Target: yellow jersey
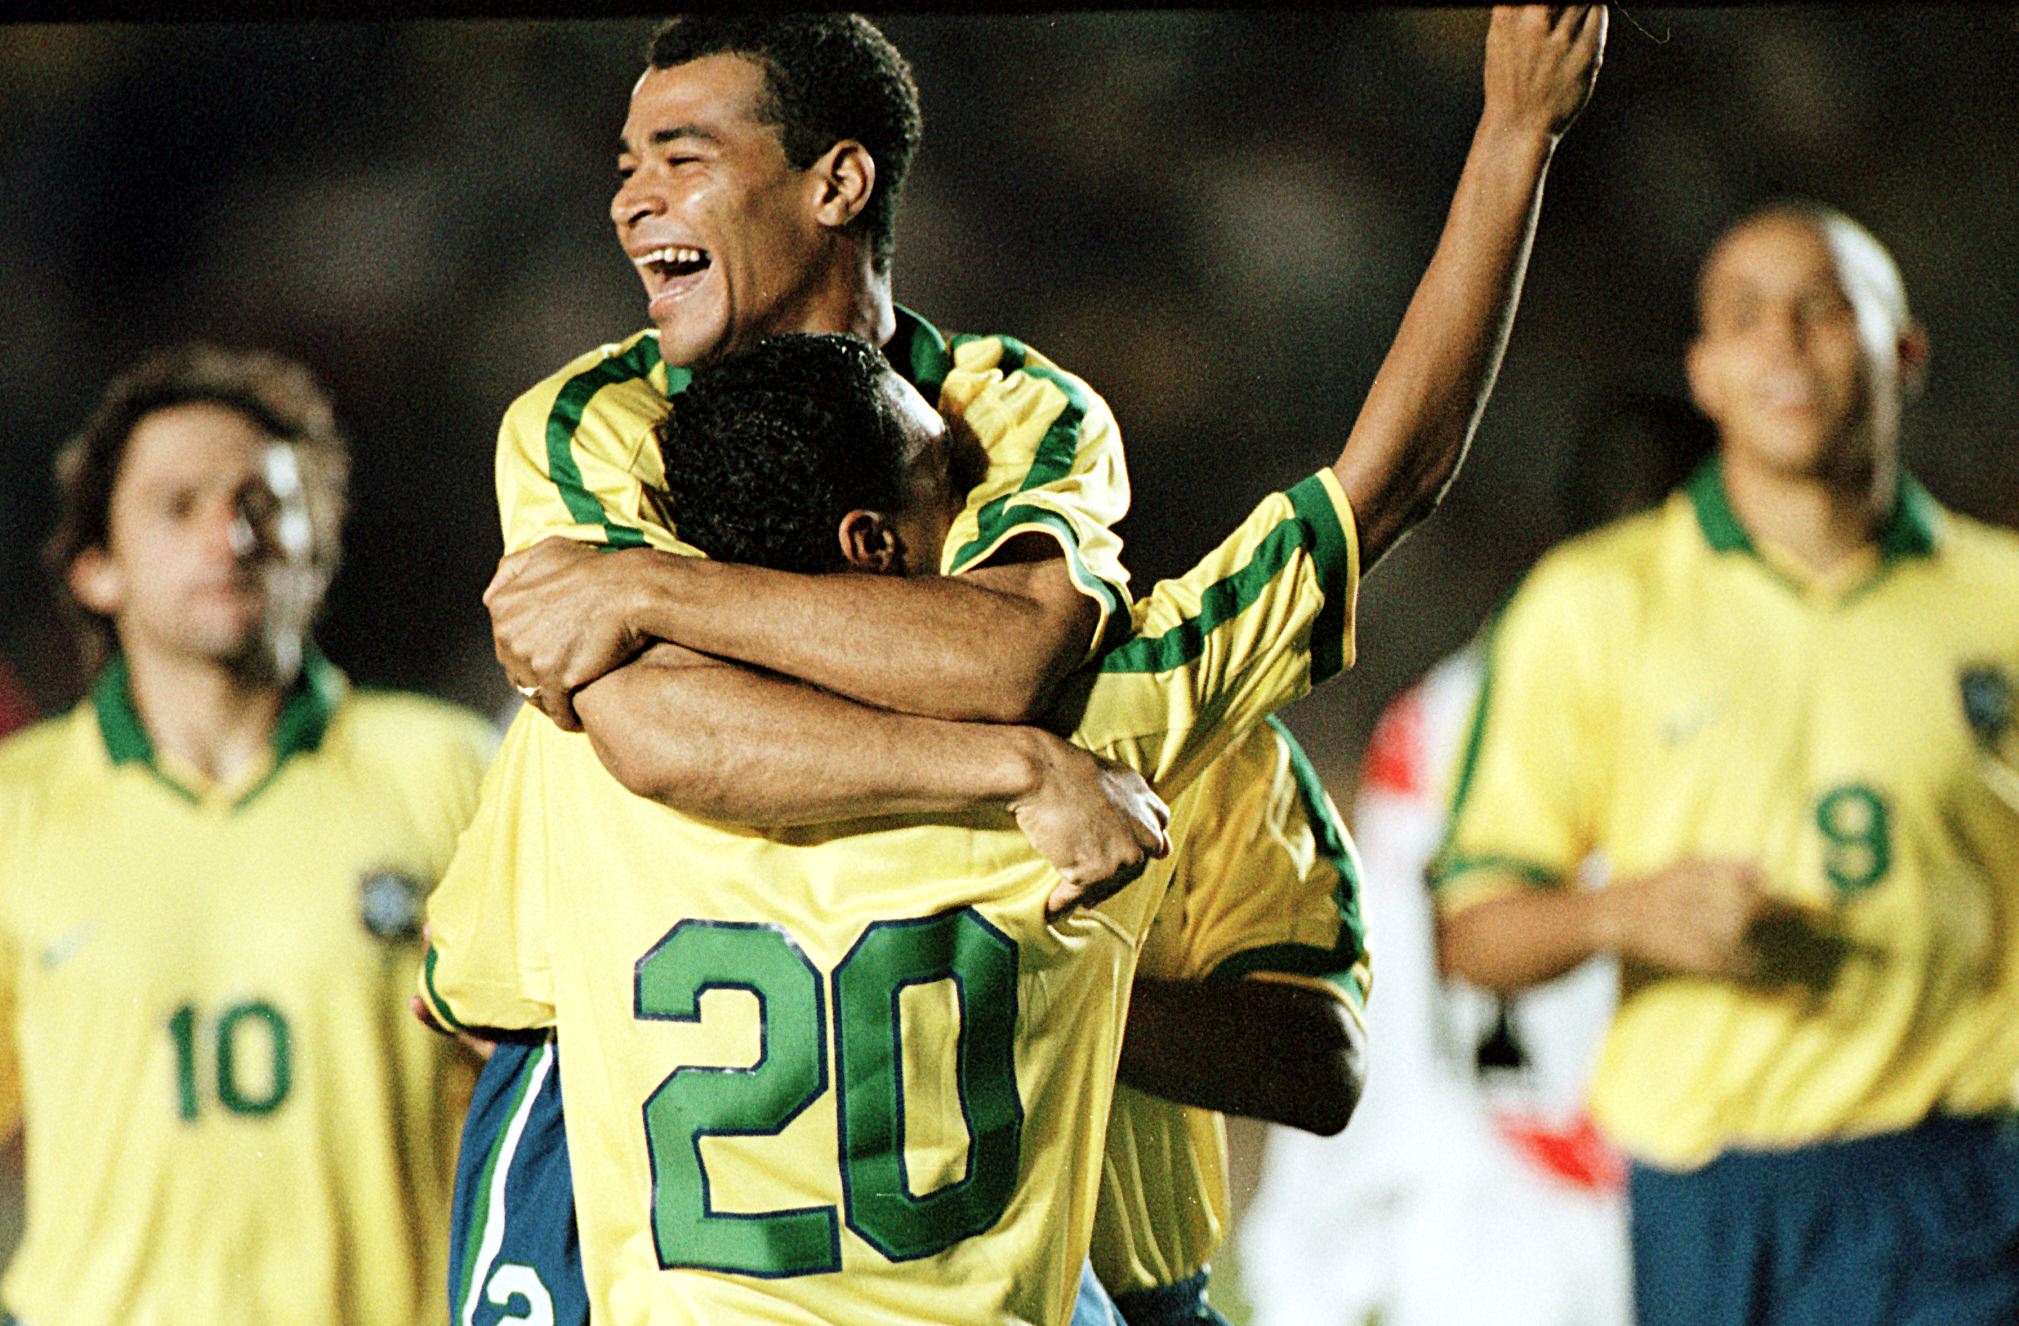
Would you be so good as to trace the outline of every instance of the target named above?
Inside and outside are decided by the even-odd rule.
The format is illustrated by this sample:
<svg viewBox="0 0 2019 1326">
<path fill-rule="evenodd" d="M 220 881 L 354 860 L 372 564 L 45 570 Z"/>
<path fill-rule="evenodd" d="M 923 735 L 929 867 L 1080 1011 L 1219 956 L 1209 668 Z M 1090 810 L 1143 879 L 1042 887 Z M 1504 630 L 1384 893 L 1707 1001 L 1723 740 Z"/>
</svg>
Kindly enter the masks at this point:
<svg viewBox="0 0 2019 1326">
<path fill-rule="evenodd" d="M 1076 583 L 1101 608 L 1095 642 L 1126 605 L 1128 580 L 1114 526 L 1128 510 L 1129 488 L 1119 432 L 1106 405 L 1088 385 L 1013 338 L 998 335 L 945 337 L 917 315 L 899 307 L 897 333 L 883 353 L 957 429 L 967 430 L 988 458 L 987 473 L 970 493 L 944 547 L 941 572 L 955 575 L 983 562 L 1011 537 L 1032 532 L 1059 542 Z M 661 360 L 656 330 L 585 353 L 515 400 L 501 424 L 495 475 L 507 554 L 556 535 L 617 547 L 649 546 L 695 556 L 699 552 L 681 541 L 663 499 L 664 470 L 654 429 L 692 373 Z"/>
<path fill-rule="evenodd" d="M 1364 1016 L 1370 969 L 1360 911 L 1358 858 L 1336 808 L 1294 739 L 1273 719 L 1245 735 L 1173 804 L 1170 884 L 1141 951 L 1136 977 L 1173 981 L 1280 980 L 1313 985 L 1344 1001 L 1357 1019 Z M 1228 1232 L 1227 1146 L 1222 1114 L 1180 1105 L 1118 1083 L 1110 1115 L 1091 1250 L 1092 1264 L 1103 1285 L 1115 1296 L 1175 1284 L 1203 1270 Z"/>
<path fill-rule="evenodd" d="M 476 818 L 429 910 L 434 936 L 423 993 L 445 1021 L 482 1027 L 558 1027 L 585 1274 L 600 1318 L 611 1323 L 1057 1322 L 1066 1318 L 1088 1244 L 1099 1177 L 1099 1151 L 1136 955 L 1168 881 L 1149 879 L 1050 925 L 1043 908 L 1057 877 L 1001 812 L 764 831 L 705 824 L 630 795 L 605 774 L 588 742 L 528 711 L 509 730 Z M 1109 650 L 1067 685 L 1079 743 L 1138 769 L 1174 796 L 1242 731 L 1351 660 L 1357 565 L 1352 517 L 1329 470 L 1269 499 L 1199 567 L 1133 606 L 1134 638 Z"/>
<path fill-rule="evenodd" d="M 1693 856 L 1752 859 L 1771 892 L 1797 906 L 1796 919 L 1761 937 L 1763 967 L 1755 980 L 1714 980 L 1624 966 L 1620 1006 L 1602 1048 L 1591 1093 L 1594 1118 L 1630 1154 L 1661 1166 L 1695 1167 L 1730 1147 L 1773 1148 L 1905 1128 L 1936 1111 L 1978 1113 L 2007 1107 L 2019 1067 L 2019 952 L 2001 921 L 2019 907 L 2019 820 L 2012 691 L 2019 672 L 2019 538 L 1941 510 L 1907 479 L 1870 555 L 1826 578 L 1805 575 L 1776 549 L 1756 547 L 1734 516 L 1713 463 L 1661 507 L 1572 542 L 1543 559 L 1492 629 L 1485 682 L 1455 791 L 1452 830 L 1431 871 L 1447 914 L 1509 889 L 1568 881 L 1587 854 L 1602 851 L 1614 879 L 1641 875 Z"/>
<path fill-rule="evenodd" d="M 212 785 L 150 746 L 115 660 L 87 702 L 0 745 L 0 1126 L 26 1126 L 26 1237 L 4 1279 L 5 1308 L 25 1322 L 85 1326 L 412 1325 L 440 1320 L 455 1140 L 473 1072 L 458 1046 L 419 1027 L 405 1006 L 421 960 L 421 907 L 472 811 L 492 734 L 482 721 L 434 701 L 400 694 L 351 694 L 338 671 L 313 655 L 280 718 L 269 763 L 231 786 Z"/>
</svg>

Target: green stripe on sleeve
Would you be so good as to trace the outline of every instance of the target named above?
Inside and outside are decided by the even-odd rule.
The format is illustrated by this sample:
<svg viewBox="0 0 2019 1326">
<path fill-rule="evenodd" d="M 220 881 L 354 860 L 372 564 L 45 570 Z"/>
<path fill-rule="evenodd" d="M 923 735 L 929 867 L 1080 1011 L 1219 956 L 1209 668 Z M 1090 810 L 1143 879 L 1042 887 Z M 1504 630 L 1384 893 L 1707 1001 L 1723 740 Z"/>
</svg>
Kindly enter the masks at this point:
<svg viewBox="0 0 2019 1326">
<path fill-rule="evenodd" d="M 1495 677 L 1495 657 L 1494 648 L 1505 605 L 1486 622 L 1480 644 L 1482 663 L 1480 687 L 1474 705 L 1459 770 L 1447 809 L 1443 841 L 1427 867 L 1426 874 L 1433 888 L 1455 874 L 1488 862 L 1484 857 L 1463 866 L 1455 851 L 1455 838 L 1458 820 L 1470 793 L 1483 743 L 1487 714 Z"/>
<path fill-rule="evenodd" d="M 1428 872 L 1429 881 L 1433 890 L 1462 875 L 1483 870 L 1489 870 L 1514 876 L 1528 884 L 1543 887 L 1552 887 L 1562 883 L 1562 877 L 1554 870 L 1520 858 L 1492 854 L 1468 856 L 1454 854 L 1435 858 Z"/>
<path fill-rule="evenodd" d="M 430 944 L 424 958 L 423 978 L 430 1003 L 453 1030 L 468 1033 L 471 1029 L 456 1018 L 448 1004 L 439 993 L 435 983 L 435 971 L 439 955 L 436 948 Z"/>
<path fill-rule="evenodd" d="M 1099 661 L 1099 671 L 1110 673 L 1157 673 L 1170 671 L 1196 659 L 1203 650 L 1206 637 L 1253 604 L 1271 581 L 1288 565 L 1295 551 L 1308 545 L 1312 536 L 1302 520 L 1294 515 L 1283 520 L 1258 544 L 1247 565 L 1207 587 L 1201 596 L 1198 614 L 1182 621 L 1160 636 L 1135 638 L 1107 652 Z"/>
<path fill-rule="evenodd" d="M 1089 400 L 1082 386 L 1051 367 L 1030 363 L 1028 348 L 1014 338 L 998 336 L 1002 351 L 997 366 L 1006 378 L 1019 373 L 1054 384 L 1064 395 L 1066 403 L 1043 436 L 1017 493 L 1057 482 L 1071 473 L 1078 451 Z M 950 565 L 957 574 L 972 558 L 996 546 L 1004 530 L 1012 527 L 1007 515 L 1016 492 L 993 499 L 979 510 L 977 536 L 956 552 Z M 987 337 L 959 336 L 952 343 L 953 349 Z"/>
<path fill-rule="evenodd" d="M 1343 949 L 1291 942 L 1256 947 L 1231 956 L 1214 969 L 1206 979 L 1215 982 L 1243 979 L 1259 973 L 1277 973 L 1312 977 L 1323 980 L 1342 992 L 1354 1006 L 1364 1011 L 1364 993 L 1352 976 L 1352 968 L 1359 958 L 1345 953 Z"/>
<path fill-rule="evenodd" d="M 1309 758 L 1289 730 L 1273 715 L 1265 720 L 1284 743 L 1289 757 L 1289 768 L 1318 850 L 1337 875 L 1334 896 L 1342 927 L 1339 948 L 1356 961 L 1365 954 L 1365 927 L 1360 908 L 1361 886 L 1359 864 L 1346 827 L 1341 823 Z"/>
<path fill-rule="evenodd" d="M 1102 603 L 1110 619 L 1126 610 L 1127 599 L 1116 586 L 1094 574 L 1085 564 L 1080 554 L 1077 534 L 1068 520 L 1052 510 L 1024 504 L 1004 511 L 1003 535 L 1040 524 L 1057 532 L 1066 555 L 1070 572 L 1075 582 L 1082 590 Z"/>
<path fill-rule="evenodd" d="M 603 526 L 609 547 L 620 548 L 640 547 L 646 543 L 642 531 L 612 520 L 587 486 L 574 453 L 574 436 L 593 397 L 607 386 L 646 377 L 661 361 L 656 337 L 643 336 L 626 352 L 605 360 L 567 380 L 549 413 L 546 430 L 549 476 L 576 524 Z M 685 386 L 684 372 L 680 385 Z"/>
<path fill-rule="evenodd" d="M 1326 602 L 1313 624 L 1311 673 L 1314 686 L 1336 675 L 1343 668 L 1345 621 L 1349 579 L 1353 572 L 1351 544 L 1341 526 L 1332 496 L 1320 477 L 1315 474 L 1286 490 L 1294 509 L 1312 533 L 1311 554 L 1318 583 Z"/>
</svg>

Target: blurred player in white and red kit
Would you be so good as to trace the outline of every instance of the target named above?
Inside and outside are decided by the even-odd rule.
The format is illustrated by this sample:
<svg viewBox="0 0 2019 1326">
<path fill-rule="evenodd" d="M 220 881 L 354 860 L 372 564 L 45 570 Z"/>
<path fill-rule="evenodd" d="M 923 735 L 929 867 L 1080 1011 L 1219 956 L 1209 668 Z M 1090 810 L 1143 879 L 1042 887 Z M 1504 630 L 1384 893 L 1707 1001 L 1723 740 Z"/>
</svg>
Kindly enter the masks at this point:
<svg viewBox="0 0 2019 1326">
<path fill-rule="evenodd" d="M 1385 710 L 1371 740 L 1353 813 L 1369 930 L 1380 937 L 1374 965 L 1380 1012 L 1366 1092 L 1349 1131 L 1336 1140 L 1272 1129 L 1258 1193 L 1240 1233 L 1239 1260 L 1255 1326 L 1442 1326 L 1491 1320 L 1497 1326 L 1624 1326 L 1631 1318 L 1623 1163 L 1594 1128 L 1583 1105 L 1590 1062 L 1612 1013 L 1616 976 L 1612 963 L 1592 963 L 1547 986 L 1506 1000 L 1437 974 L 1426 866 L 1443 841 L 1448 808 L 1484 671 L 1480 638 L 1443 660 Z M 1715 441 L 1707 423 L 1678 398 L 1632 388 L 1617 392 L 1577 441 L 1563 495 L 1568 535 L 1657 501 L 1695 468 Z M 1605 863 L 1586 863 L 1587 883 Z"/>
</svg>

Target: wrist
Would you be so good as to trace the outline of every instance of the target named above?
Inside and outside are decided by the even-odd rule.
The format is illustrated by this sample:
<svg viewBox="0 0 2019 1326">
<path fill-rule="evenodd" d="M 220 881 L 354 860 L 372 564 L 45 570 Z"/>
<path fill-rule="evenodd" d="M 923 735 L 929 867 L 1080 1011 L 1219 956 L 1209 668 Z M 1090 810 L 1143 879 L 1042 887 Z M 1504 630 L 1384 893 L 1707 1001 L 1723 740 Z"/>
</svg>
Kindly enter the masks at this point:
<svg viewBox="0 0 2019 1326">
<path fill-rule="evenodd" d="M 1538 172 L 1548 164 L 1560 137 L 1545 124 L 1532 121 L 1489 104 L 1483 112 L 1475 132 L 1473 150 L 1496 162 L 1527 172 Z"/>
<path fill-rule="evenodd" d="M 1616 886 L 1605 886 L 1585 894 L 1585 937 L 1591 956 L 1624 954 L 1629 923 L 1624 893 Z"/>
<path fill-rule="evenodd" d="M 1036 798 L 1043 789 L 1055 764 L 1053 745 L 1061 740 L 1041 729 L 1015 725 L 978 725 L 975 735 L 983 740 L 995 743 L 1000 747 L 995 763 L 1001 804 L 1012 811 Z"/>
<path fill-rule="evenodd" d="M 648 548 L 631 548 L 604 554 L 610 561 L 615 584 L 613 598 L 623 624 L 634 637 L 645 639 L 676 640 L 680 605 L 679 586 L 680 558 Z"/>
</svg>

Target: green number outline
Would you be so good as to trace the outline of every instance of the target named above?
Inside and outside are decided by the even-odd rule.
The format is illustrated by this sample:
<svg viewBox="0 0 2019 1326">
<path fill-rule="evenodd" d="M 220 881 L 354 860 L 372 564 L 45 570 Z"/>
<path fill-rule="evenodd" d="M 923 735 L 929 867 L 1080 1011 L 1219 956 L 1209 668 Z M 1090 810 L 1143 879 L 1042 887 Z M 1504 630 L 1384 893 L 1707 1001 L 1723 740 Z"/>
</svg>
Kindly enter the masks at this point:
<svg viewBox="0 0 2019 1326">
<path fill-rule="evenodd" d="M 841 1266 L 839 1227 L 832 1205 L 754 1213 L 716 1212 L 700 1143 L 705 1136 L 764 1136 L 779 1133 L 829 1089 L 825 1044 L 825 994 L 820 973 L 789 934 L 777 924 L 687 919 L 679 922 L 634 964 L 634 1017 L 648 1021 L 699 1022 L 701 995 L 710 989 L 743 989 L 758 999 L 760 1050 L 756 1062 L 745 1069 L 682 1065 L 660 1083 L 641 1107 L 652 1176 L 651 1212 L 655 1251 L 663 1269 L 703 1269 L 771 1279 L 838 1271 Z M 682 1121 L 682 1097 L 724 1083 L 744 1081 L 746 1091 L 778 1088 L 780 1075 L 804 1075 L 808 1065 L 773 1055 L 773 1000 L 790 997 L 786 991 L 760 988 L 759 965 L 789 955 L 804 973 L 812 1007 L 797 1009 L 802 1027 L 810 1020 L 813 1082 L 798 1097 L 763 1104 L 766 1123 L 756 1126 L 710 1128 L 697 1109 Z M 736 968 L 749 974 L 733 977 L 662 975 L 658 969 L 664 963 L 683 963 L 692 947 L 722 945 L 738 951 Z M 674 1209 L 669 1188 L 691 1176 L 697 1181 L 698 1215 Z M 688 1156 L 659 1152 L 660 1122 L 670 1136 L 688 1139 Z M 676 1214 L 693 1216 L 689 1229 L 675 1228 Z M 683 1248 L 677 1245 L 691 1238 L 718 1246 Z M 803 1247 L 811 1241 L 823 1245 L 810 1256 Z"/>
<path fill-rule="evenodd" d="M 266 999 L 233 1003 L 220 1013 L 212 1029 L 215 1048 L 215 1084 L 218 1103 L 229 1113 L 253 1118 L 276 1112 L 290 1095 L 292 1084 L 292 1037 L 286 1017 Z M 195 1005 L 187 1003 L 179 1006 L 167 1021 L 177 1054 L 177 1117 L 188 1123 L 200 1116 L 200 1097 L 197 1086 L 198 1025 Z M 241 1093 L 237 1079 L 237 1030 L 248 1016 L 264 1022 L 269 1028 L 273 1059 L 272 1079 L 265 1096 L 255 1099 Z"/>
<path fill-rule="evenodd" d="M 836 1056 L 843 1085 L 836 1101 L 844 1201 L 849 1229 L 895 1263 L 934 1255 L 997 1224 L 1014 1193 L 1020 1166 L 1023 1107 L 1015 1085 L 1018 947 L 969 906 L 926 917 L 876 922 L 867 927 L 834 971 Z M 905 1117 L 900 996 L 905 987 L 951 979 L 956 987 L 961 1026 L 955 1047 L 958 1096 L 969 1142 L 967 1173 L 929 1194 L 913 1195 L 904 1158 Z"/>
<path fill-rule="evenodd" d="M 216 1026 L 217 1056 L 217 1086 L 219 1101 L 228 1111 L 243 1115 L 259 1116 L 272 1113 L 289 1096 L 292 1080 L 291 1037 L 286 1020 L 273 1005 L 263 1000 L 236 1003 L 220 1014 Z M 236 1078 L 236 1033 L 239 1025 L 246 1017 L 256 1017 L 267 1024 L 271 1033 L 274 1065 L 270 1090 L 263 1099 L 255 1100 L 241 1094 Z"/>
<path fill-rule="evenodd" d="M 699 1022 L 701 994 L 711 989 L 745 989 L 759 1001 L 760 1054 L 748 1069 L 680 1065 L 657 1086 L 641 1108 L 652 1175 L 651 1216 L 659 1265 L 778 1279 L 841 1270 L 839 1222 L 833 1205 L 754 1213 L 715 1212 L 700 1144 L 704 1136 L 774 1136 L 830 1089 L 830 1062 L 841 1067 L 836 1102 L 837 1159 L 848 1227 L 891 1262 L 932 1256 L 997 1224 L 1013 1196 L 1021 1166 L 1022 1106 L 1015 1075 L 1019 953 L 1014 941 L 969 906 L 925 917 L 871 923 L 825 980 L 789 933 L 778 924 L 682 919 L 633 964 L 634 1018 L 651 1021 Z M 929 1194 L 912 1195 L 903 1155 L 904 1117 L 900 997 L 905 987 L 952 980 L 962 1021 L 955 1045 L 957 1090 L 969 1144 L 966 1174 Z M 786 1062 L 791 1053 L 811 1058 L 812 1080 L 798 1098 L 762 1105 L 768 1122 L 756 1127 L 709 1127 L 708 1108 L 679 1099 L 697 1089 L 679 1083 L 755 1082 L 764 1071 L 806 1073 L 808 1064 Z M 811 1057 L 796 1047 L 773 1060 L 774 1013 L 793 1014 L 812 1032 Z M 745 1245 L 735 1256 L 676 1246 L 682 1240 L 728 1232 Z M 774 1009 L 780 972 L 805 976 L 798 1009 Z M 831 979 L 835 1002 L 832 1055 L 828 1053 L 825 995 Z M 692 1179 L 694 1200 L 671 1210 L 676 1183 Z M 688 1141 L 687 1153 L 662 1152 L 661 1137 Z M 798 967 L 761 969 L 789 954 Z M 845 1027 L 867 1025 L 867 1034 L 847 1037 Z M 804 1251 L 812 1240 L 825 1243 L 817 1256 Z M 738 975 L 717 977 L 703 973 L 727 969 Z"/>
<path fill-rule="evenodd" d="M 177 1077 L 178 1117 L 186 1122 L 198 1119 L 200 1103 L 196 1081 L 196 1014 L 193 1006 L 186 1003 L 177 1008 L 169 1020 L 169 1028 L 177 1052 Z"/>
<path fill-rule="evenodd" d="M 1851 896 L 1873 887 L 1889 873 L 1892 859 L 1889 806 L 1878 791 L 1862 783 L 1849 783 L 1833 787 L 1817 798 L 1813 819 L 1826 844 L 1823 866 L 1826 877 L 1841 895 Z M 1868 829 L 1856 834 L 1845 834 L 1838 825 L 1839 808 L 1850 803 L 1867 807 Z M 1860 849 L 1871 853 L 1870 869 L 1858 873 L 1843 867 L 1841 854 Z"/>
</svg>

